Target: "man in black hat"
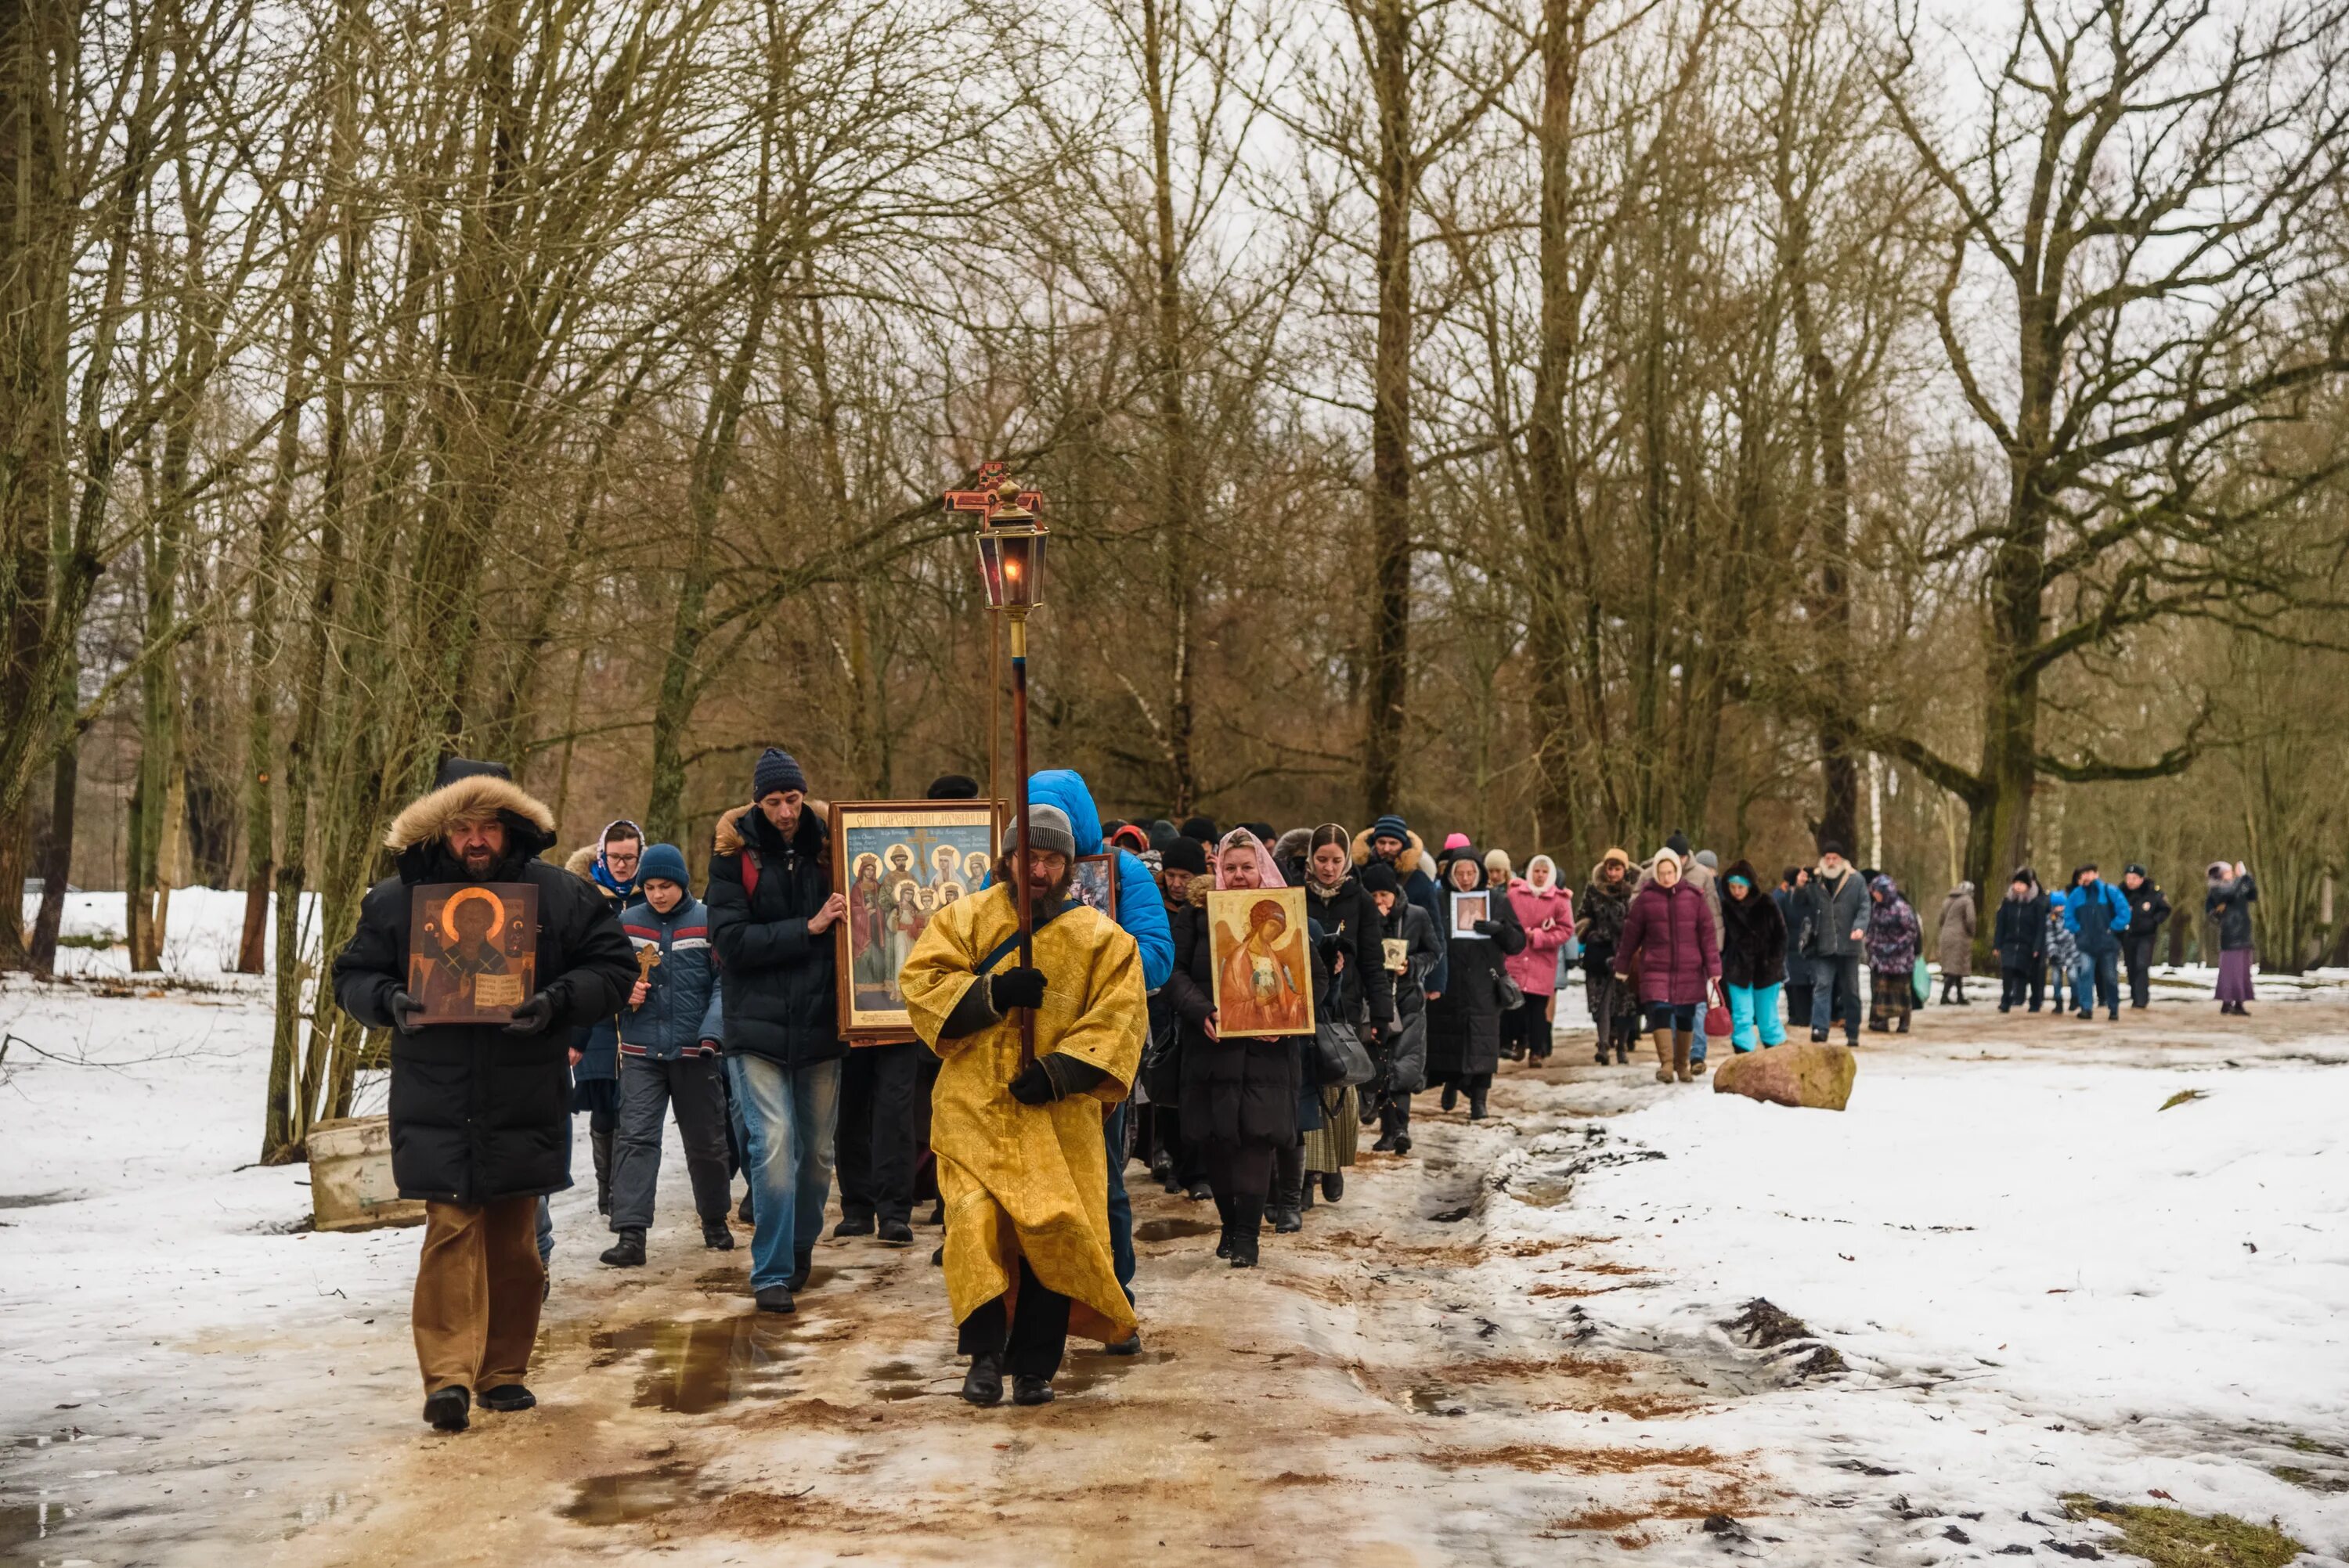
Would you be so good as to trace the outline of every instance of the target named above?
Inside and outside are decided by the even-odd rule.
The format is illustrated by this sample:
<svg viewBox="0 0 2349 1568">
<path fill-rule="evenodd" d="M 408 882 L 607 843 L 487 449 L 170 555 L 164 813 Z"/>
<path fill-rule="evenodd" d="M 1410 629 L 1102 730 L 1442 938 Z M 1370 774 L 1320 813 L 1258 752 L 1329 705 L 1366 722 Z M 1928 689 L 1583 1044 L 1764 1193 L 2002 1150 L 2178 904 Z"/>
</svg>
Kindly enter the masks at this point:
<svg viewBox="0 0 2349 1568">
<path fill-rule="evenodd" d="M 833 926 L 846 913 L 845 896 L 833 892 L 828 825 L 807 799 L 807 779 L 792 755 L 770 747 L 755 766 L 751 804 L 719 815 L 705 893 L 711 943 L 719 954 L 725 1055 L 733 1100 L 743 1119 L 754 1222 L 750 1286 L 760 1310 L 792 1312 L 794 1292 L 805 1287 L 832 1180 L 842 1059 L 847 1048 L 837 1029 Z"/>
<path fill-rule="evenodd" d="M 442 1431 L 464 1430 L 471 1404 L 503 1412 L 536 1403 L 525 1383 L 546 1278 L 534 1236 L 540 1197 L 570 1186 L 567 1051 L 573 1030 L 614 1013 L 637 976 L 632 946 L 610 907 L 586 882 L 537 858 L 554 842 L 554 813 L 514 784 L 504 766 L 452 758 L 442 764 L 434 789 L 398 813 L 385 838 L 398 871 L 366 893 L 355 934 L 332 968 L 336 1001 L 365 1026 L 389 1029 L 391 1165 L 400 1196 L 427 1203 L 427 1227 L 412 1303 L 413 1335 L 426 1388 L 425 1419 Z M 455 882 L 530 884 L 537 890 L 536 991 L 513 1009 L 511 1023 L 419 1025 L 422 1004 L 407 990 L 413 889 Z"/>
</svg>

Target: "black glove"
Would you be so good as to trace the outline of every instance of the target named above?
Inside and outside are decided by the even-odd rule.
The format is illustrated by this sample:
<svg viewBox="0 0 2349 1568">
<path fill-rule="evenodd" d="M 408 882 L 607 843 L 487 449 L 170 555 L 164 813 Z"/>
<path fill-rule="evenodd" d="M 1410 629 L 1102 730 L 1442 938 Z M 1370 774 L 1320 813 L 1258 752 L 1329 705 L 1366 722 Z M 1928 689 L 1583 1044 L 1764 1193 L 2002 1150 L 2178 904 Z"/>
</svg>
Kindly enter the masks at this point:
<svg viewBox="0 0 2349 1568">
<path fill-rule="evenodd" d="M 1319 937 L 1316 946 L 1317 953 L 1325 967 L 1336 967 L 1340 953 L 1340 939 L 1333 934 Z"/>
<path fill-rule="evenodd" d="M 1028 1065 L 1008 1086 L 1011 1095 L 1022 1104 L 1037 1106 L 1092 1089 L 1109 1076 L 1105 1070 L 1061 1053 L 1050 1053 Z"/>
<path fill-rule="evenodd" d="M 505 1034 L 524 1037 L 534 1036 L 543 1031 L 552 1022 L 554 1016 L 554 1005 L 545 992 L 540 991 L 513 1009 L 511 1020 L 503 1028 Z"/>
<path fill-rule="evenodd" d="M 1487 937 L 1495 936 L 1501 928 L 1500 923 L 1487 919 L 1481 919 L 1473 923 L 1472 929 L 1476 934 Z"/>
<path fill-rule="evenodd" d="M 401 1034 L 415 1034 L 422 1026 L 416 1021 L 424 1010 L 423 1004 L 403 989 L 395 989 L 389 999 L 389 1009 L 395 1029 Z"/>
<path fill-rule="evenodd" d="M 993 1006 L 999 1014 L 1008 1014 L 1017 1008 L 1035 1008 L 1040 1006 L 1046 989 L 1045 976 L 1040 970 L 1033 967 L 1014 967 L 1000 972 L 991 977 L 989 995 Z"/>
</svg>

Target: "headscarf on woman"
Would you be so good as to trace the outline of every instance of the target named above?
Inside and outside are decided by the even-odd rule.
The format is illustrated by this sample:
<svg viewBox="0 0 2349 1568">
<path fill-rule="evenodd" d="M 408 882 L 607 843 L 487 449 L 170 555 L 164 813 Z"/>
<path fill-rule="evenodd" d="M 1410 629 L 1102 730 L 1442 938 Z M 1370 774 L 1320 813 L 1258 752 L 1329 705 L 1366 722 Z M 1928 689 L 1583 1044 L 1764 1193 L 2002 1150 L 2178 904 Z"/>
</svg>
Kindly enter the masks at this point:
<svg viewBox="0 0 2349 1568">
<path fill-rule="evenodd" d="M 1236 847 L 1245 847 L 1252 851 L 1257 863 L 1261 888 L 1277 888 L 1288 885 L 1271 851 L 1255 833 L 1244 827 L 1232 829 L 1217 844 L 1215 869 L 1216 891 L 1226 891 L 1224 868 L 1224 856 Z"/>
</svg>

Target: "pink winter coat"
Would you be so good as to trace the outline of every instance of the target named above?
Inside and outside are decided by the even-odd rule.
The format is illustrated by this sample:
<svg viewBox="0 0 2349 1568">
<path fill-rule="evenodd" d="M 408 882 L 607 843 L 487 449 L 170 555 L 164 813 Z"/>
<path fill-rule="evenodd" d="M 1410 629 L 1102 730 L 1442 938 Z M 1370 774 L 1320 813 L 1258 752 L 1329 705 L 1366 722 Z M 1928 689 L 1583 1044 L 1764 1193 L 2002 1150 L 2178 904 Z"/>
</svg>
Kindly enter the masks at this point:
<svg viewBox="0 0 2349 1568">
<path fill-rule="evenodd" d="M 1644 1004 L 1703 1005 L 1707 1000 L 1705 982 L 1722 975 L 1719 947 L 1709 904 L 1702 890 L 1683 881 L 1668 889 L 1651 882 L 1636 892 L 1613 960 L 1616 970 L 1622 973 L 1636 962 L 1639 996 Z"/>
<path fill-rule="evenodd" d="M 1571 895 L 1555 882 L 1547 890 L 1536 891 L 1525 879 L 1512 879 L 1508 890 L 1509 902 L 1527 937 L 1524 950 L 1506 957 L 1506 969 L 1528 996 L 1549 996 L 1556 990 L 1558 951 L 1572 935 L 1574 922 Z M 1555 922 L 1549 929 L 1544 929 L 1545 921 Z"/>
</svg>

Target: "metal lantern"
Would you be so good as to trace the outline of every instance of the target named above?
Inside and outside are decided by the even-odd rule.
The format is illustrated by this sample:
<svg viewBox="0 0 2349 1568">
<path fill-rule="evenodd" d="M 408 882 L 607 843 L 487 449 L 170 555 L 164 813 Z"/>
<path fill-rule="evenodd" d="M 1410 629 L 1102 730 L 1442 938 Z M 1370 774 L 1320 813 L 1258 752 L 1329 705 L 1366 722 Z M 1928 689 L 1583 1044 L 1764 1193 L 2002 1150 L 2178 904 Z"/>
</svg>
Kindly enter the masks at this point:
<svg viewBox="0 0 2349 1568">
<path fill-rule="evenodd" d="M 978 542 L 981 573 L 990 608 L 1020 617 L 1041 604 L 1040 588 L 1046 531 L 1032 512 L 1019 504 L 1016 487 L 1007 480 L 1000 492 L 1001 502 L 979 531 Z"/>
</svg>

